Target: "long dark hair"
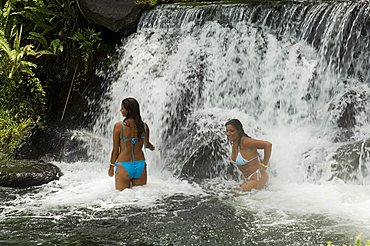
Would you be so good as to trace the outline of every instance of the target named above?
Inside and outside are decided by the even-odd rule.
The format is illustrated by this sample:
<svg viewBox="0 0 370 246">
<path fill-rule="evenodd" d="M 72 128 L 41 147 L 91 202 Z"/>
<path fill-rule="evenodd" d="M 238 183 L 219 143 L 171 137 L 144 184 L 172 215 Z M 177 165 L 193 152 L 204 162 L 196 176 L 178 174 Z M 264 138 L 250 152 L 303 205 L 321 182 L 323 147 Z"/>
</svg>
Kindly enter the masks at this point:
<svg viewBox="0 0 370 246">
<path fill-rule="evenodd" d="M 242 137 L 245 136 L 249 138 L 251 137 L 247 135 L 244 131 L 242 123 L 237 119 L 232 119 L 230 120 L 225 123 L 225 128 L 227 125 L 231 125 L 234 126 L 237 131 L 238 135 L 238 146 L 240 146 L 240 142 Z"/>
<path fill-rule="evenodd" d="M 144 123 L 142 120 L 140 113 L 140 109 L 139 104 L 135 98 L 129 97 L 130 98 L 125 98 L 122 102 L 122 104 L 127 111 L 126 119 L 130 118 L 134 119 L 138 132 L 138 137 L 142 137 L 141 136 L 144 131 Z"/>
</svg>

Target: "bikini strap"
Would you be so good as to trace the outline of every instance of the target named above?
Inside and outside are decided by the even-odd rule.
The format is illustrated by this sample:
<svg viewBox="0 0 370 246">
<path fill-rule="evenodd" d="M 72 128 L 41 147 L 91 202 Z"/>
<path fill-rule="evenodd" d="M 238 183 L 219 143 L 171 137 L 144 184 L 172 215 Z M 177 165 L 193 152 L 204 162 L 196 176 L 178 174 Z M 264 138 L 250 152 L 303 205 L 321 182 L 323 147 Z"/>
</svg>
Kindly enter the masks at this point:
<svg viewBox="0 0 370 246">
<path fill-rule="evenodd" d="M 138 142 L 136 141 L 140 139 L 139 138 L 138 136 L 134 138 L 131 138 L 132 145 L 131 147 L 132 161 L 134 161 L 134 150 L 135 144 Z M 145 122 L 144 125 L 144 136 L 141 137 L 144 143 L 144 151 L 146 151 L 145 148 L 145 136 L 146 132 L 145 129 Z"/>
<path fill-rule="evenodd" d="M 258 169 L 247 177 L 248 182 L 255 173 L 257 177 L 257 182 L 261 177 L 262 175 L 260 170 L 258 167 Z"/>
<path fill-rule="evenodd" d="M 131 149 L 132 161 L 134 161 L 134 150 L 136 142 L 136 139 L 134 138 L 133 137 L 132 142 Z"/>
<path fill-rule="evenodd" d="M 138 139 L 139 139 L 138 137 L 132 138 L 125 138 L 124 135 L 124 119 L 122 122 L 122 136 L 121 140 L 124 140 L 124 144 L 126 145 L 126 140 L 131 140 L 132 146 L 131 144 L 131 149 L 132 161 L 134 161 L 134 150 L 135 144 L 136 144 Z M 140 138 L 142 138 L 144 142 L 144 150 L 145 152 L 146 144 L 145 139 L 146 135 L 145 124 L 144 122 L 144 136 Z"/>
<path fill-rule="evenodd" d="M 124 120 L 122 120 L 122 126 L 121 139 L 124 139 Z"/>
<path fill-rule="evenodd" d="M 125 142 L 126 138 L 124 136 L 124 123 L 125 123 L 123 119 L 122 121 L 122 129 L 121 136 L 121 140 L 123 140 L 125 145 L 126 145 L 126 140 Z"/>
<path fill-rule="evenodd" d="M 144 151 L 146 151 L 146 125 L 143 121 L 144 125 L 144 134 L 143 138 L 144 144 Z"/>
</svg>

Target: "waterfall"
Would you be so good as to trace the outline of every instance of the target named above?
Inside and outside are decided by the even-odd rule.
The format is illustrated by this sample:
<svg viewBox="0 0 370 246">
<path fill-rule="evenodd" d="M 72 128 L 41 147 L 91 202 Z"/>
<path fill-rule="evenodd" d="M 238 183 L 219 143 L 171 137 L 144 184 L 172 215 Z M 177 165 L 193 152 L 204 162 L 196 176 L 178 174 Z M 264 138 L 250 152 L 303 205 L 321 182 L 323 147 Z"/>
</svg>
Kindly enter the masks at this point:
<svg viewBox="0 0 370 246">
<path fill-rule="evenodd" d="M 255 5 L 208 5 L 191 7 L 179 5 L 160 6 L 144 15 L 141 19 L 137 33 L 127 38 L 119 49 L 120 59 L 116 71 L 118 79 L 112 83 L 106 103 L 107 112 L 96 122 L 95 133 L 109 137 L 113 123 L 119 119 L 119 108 L 121 100 L 128 96 L 134 96 L 141 104 L 143 117 L 152 129 L 151 136 L 159 151 L 149 157 L 153 173 L 169 170 L 175 176 L 191 178 L 234 178 L 236 173 L 228 162 L 229 149 L 224 132 L 224 123 L 231 118 L 239 118 L 245 126 L 246 132 L 255 138 L 269 140 L 274 144 L 270 170 L 277 180 L 289 180 L 295 182 L 324 182 L 336 176 L 332 167 L 338 168 L 338 161 L 334 157 L 339 146 L 369 138 L 368 117 L 365 112 L 369 109 L 368 101 L 370 75 L 368 70 L 369 40 L 369 7 L 366 3 L 344 2 L 336 4 L 314 3 Z M 361 179 L 366 179 L 369 162 L 361 162 Z M 100 156 L 106 157 L 110 147 L 108 142 Z M 356 174 L 350 181 L 356 180 Z"/>
<path fill-rule="evenodd" d="M 336 245 L 352 241 L 360 232 L 366 240 L 370 238 L 370 171 L 369 95 L 370 91 L 369 52 L 369 3 L 365 2 L 311 2 L 223 5 L 208 4 L 193 6 L 176 4 L 159 6 L 143 14 L 136 33 L 124 39 L 117 49 L 117 60 L 108 71 L 98 72 L 109 79 L 109 88 L 102 97 L 102 105 L 91 104 L 91 113 L 98 114 L 92 130 L 74 132 L 73 137 L 85 142 L 86 146 L 74 144 L 64 147 L 62 162 L 55 162 L 64 174 L 60 179 L 41 186 L 23 190 L 1 189 L 0 216 L 0 235 L 2 244 L 40 244 L 57 242 L 61 245 L 82 244 L 214 245 L 226 244 L 245 245 L 269 244 L 279 245 L 324 245 L 331 239 Z M 122 99 L 132 95 L 140 103 L 142 118 L 150 126 L 150 137 L 157 150 L 145 152 L 148 169 L 148 184 L 119 192 L 114 190 L 114 179 L 107 175 L 112 142 L 113 125 L 123 118 L 119 111 Z M 268 170 L 270 179 L 267 188 L 245 193 L 234 190 L 240 183 L 240 173 L 229 163 L 230 147 L 227 141 L 224 124 L 231 118 L 240 119 L 247 134 L 254 138 L 267 140 L 274 144 Z M 85 146 L 88 157 L 76 161 L 78 153 Z"/>
</svg>

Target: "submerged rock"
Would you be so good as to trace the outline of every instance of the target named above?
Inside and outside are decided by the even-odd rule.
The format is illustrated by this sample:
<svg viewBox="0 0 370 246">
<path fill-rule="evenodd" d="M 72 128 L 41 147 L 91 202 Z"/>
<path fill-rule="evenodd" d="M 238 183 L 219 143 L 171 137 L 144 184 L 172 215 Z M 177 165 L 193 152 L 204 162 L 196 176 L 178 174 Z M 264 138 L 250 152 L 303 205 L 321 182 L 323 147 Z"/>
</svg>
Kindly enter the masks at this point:
<svg viewBox="0 0 370 246">
<path fill-rule="evenodd" d="M 25 188 L 33 186 L 41 185 L 49 182 L 53 180 L 59 179 L 62 174 L 61 170 L 56 166 L 50 163 L 28 160 L 8 160 L 0 162 L 0 186 L 6 187 L 19 188 Z"/>
</svg>

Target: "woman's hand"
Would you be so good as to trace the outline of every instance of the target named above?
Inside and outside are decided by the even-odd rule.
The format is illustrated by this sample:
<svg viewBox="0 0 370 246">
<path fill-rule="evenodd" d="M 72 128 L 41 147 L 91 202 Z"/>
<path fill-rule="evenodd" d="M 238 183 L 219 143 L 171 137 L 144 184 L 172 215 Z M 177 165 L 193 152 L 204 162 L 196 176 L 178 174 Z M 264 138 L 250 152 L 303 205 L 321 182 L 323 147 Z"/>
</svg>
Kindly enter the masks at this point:
<svg viewBox="0 0 370 246">
<path fill-rule="evenodd" d="M 114 175 L 114 167 L 110 165 L 109 168 L 108 173 L 109 177 L 113 177 Z"/>
</svg>

